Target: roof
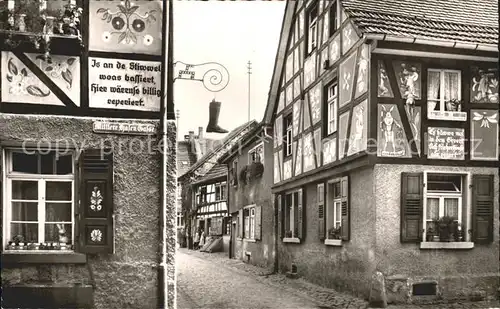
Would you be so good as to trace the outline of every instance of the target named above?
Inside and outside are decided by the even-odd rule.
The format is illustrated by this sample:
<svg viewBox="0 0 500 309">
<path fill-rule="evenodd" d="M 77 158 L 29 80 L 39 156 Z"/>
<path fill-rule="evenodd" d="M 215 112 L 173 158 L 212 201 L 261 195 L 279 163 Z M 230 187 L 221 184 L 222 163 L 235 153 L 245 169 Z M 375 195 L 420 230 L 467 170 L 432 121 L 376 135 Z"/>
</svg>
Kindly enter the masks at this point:
<svg viewBox="0 0 500 309">
<path fill-rule="evenodd" d="M 498 44 L 498 2 L 490 0 L 475 1 L 465 0 L 386 0 L 382 1 L 376 0 L 343 0 L 342 4 L 347 14 L 362 33 L 383 34 L 404 37 L 478 44 Z"/>
<path fill-rule="evenodd" d="M 230 132 L 229 131 L 228 135 L 222 140 L 223 141 L 214 148 L 209 151 L 201 158 L 188 170 L 184 174 L 194 171 L 201 166 L 210 158 L 219 151 L 222 151 L 225 146 L 233 139 L 239 134 L 243 131 L 248 128 L 257 126 L 257 122 L 254 120 L 251 121 L 246 123 L 236 128 Z M 183 175 L 179 173 L 182 177 Z"/>
<path fill-rule="evenodd" d="M 196 161 L 196 154 L 195 149 L 192 149 L 192 143 L 189 141 L 180 141 L 178 142 L 177 151 L 177 171 L 179 175 L 181 175 L 185 173 Z"/>
<path fill-rule="evenodd" d="M 228 170 L 226 165 L 218 164 L 216 164 L 211 168 L 209 172 L 207 172 L 204 176 L 192 183 L 195 184 L 199 184 L 209 182 L 210 180 L 214 180 L 219 179 L 225 177 L 227 177 Z"/>
<path fill-rule="evenodd" d="M 219 158 L 218 162 L 222 164 L 227 164 L 227 161 L 237 154 L 239 154 L 238 150 L 237 152 L 238 147 L 245 147 L 247 142 L 252 140 L 257 137 L 259 133 L 263 130 L 264 126 L 261 122 L 256 127 L 249 131 L 239 139 L 241 142 L 233 146 L 232 148 Z"/>
</svg>

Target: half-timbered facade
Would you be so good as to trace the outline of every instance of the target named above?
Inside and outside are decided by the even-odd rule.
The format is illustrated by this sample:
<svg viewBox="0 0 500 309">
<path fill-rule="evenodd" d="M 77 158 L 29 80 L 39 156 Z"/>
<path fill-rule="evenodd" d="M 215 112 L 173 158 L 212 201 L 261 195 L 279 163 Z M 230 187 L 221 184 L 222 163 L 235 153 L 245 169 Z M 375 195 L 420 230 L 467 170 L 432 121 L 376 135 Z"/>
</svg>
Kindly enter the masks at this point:
<svg viewBox="0 0 500 309">
<path fill-rule="evenodd" d="M 171 95 L 167 88 L 168 71 L 168 13 L 167 1 L 17 1 L 0 1 L 2 11 L 0 71 L 1 76 L 0 127 L 0 200 L 2 219 L 2 307 L 11 308 L 125 308 L 164 307 L 165 281 L 164 271 L 165 259 L 166 182 L 164 169 L 175 170 L 174 157 L 164 149 L 173 141 L 164 139 L 166 132 L 175 136 L 174 122 L 167 130 L 167 109 L 173 113 Z"/>
<path fill-rule="evenodd" d="M 498 201 L 498 3 L 494 1 L 420 1 L 418 6 L 408 2 L 359 0 L 327 1 L 287 1 L 286 10 L 264 122 L 274 126 L 274 192 L 279 236 L 277 252 L 280 270 L 289 270 L 295 263 L 299 274 L 314 282 L 351 291 L 368 297 L 373 273 L 380 270 L 384 277 L 389 302 L 406 302 L 417 300 L 421 295 L 454 299 L 479 292 L 488 297 L 494 296 L 498 287 L 499 212 Z"/>
</svg>

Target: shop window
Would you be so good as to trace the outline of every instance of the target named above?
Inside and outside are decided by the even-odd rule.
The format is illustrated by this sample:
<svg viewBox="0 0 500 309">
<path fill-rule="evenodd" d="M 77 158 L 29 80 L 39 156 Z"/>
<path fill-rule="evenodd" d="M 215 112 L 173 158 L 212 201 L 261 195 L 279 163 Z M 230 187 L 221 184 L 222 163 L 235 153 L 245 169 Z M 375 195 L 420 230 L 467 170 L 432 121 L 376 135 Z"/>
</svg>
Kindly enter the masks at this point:
<svg viewBox="0 0 500 309">
<path fill-rule="evenodd" d="M 87 253 L 113 252 L 112 185 L 112 155 L 101 155 L 101 150 L 85 150 L 80 156 L 80 178 L 76 179 L 74 155 L 68 152 L 63 154 L 48 150 L 6 149 L 4 152 L 5 162 L 2 182 L 4 195 L 2 200 L 4 224 L 3 229 L 3 245 L 6 252 L 21 250 L 28 252 L 47 250 L 77 251 Z M 78 232 L 82 240 L 79 246 L 75 247 L 75 236 Z M 83 207 L 79 210 L 75 208 L 79 203 Z M 78 222 L 80 227 L 78 231 L 74 228 Z M 76 196 L 75 187 L 80 188 Z"/>
<path fill-rule="evenodd" d="M 326 121 L 324 130 L 325 134 L 325 137 L 330 135 L 337 131 L 337 120 L 338 98 L 338 88 L 337 81 L 332 82 L 334 83 L 329 84 L 326 88 L 326 100 L 324 103 L 324 109 L 323 109 L 326 113 L 325 117 L 327 121 Z"/>
<path fill-rule="evenodd" d="M 332 37 L 339 27 L 338 22 L 338 15 L 337 2 L 335 1 L 333 2 L 332 0 L 332 2 L 329 9 L 329 18 L 330 22 L 329 27 L 329 35 Z"/>
<path fill-rule="evenodd" d="M 249 164 L 257 162 L 264 164 L 264 145 L 265 144 L 261 143 L 250 150 L 249 151 L 248 156 Z"/>
<path fill-rule="evenodd" d="M 285 117 L 284 118 L 284 126 L 285 130 L 283 138 L 284 150 L 284 156 L 287 157 L 292 155 L 292 133 L 293 121 L 292 112 Z"/>
<path fill-rule="evenodd" d="M 307 12 L 307 21 L 306 19 L 308 32 L 307 41 L 307 54 L 309 54 L 316 48 L 318 44 L 317 39 L 318 41 L 318 5 L 317 1 L 314 1 L 314 2 Z"/>
<path fill-rule="evenodd" d="M 457 70 L 433 69 L 428 69 L 428 90 L 427 94 L 428 114 L 429 119 L 457 120 L 461 120 L 465 121 L 466 113 L 462 112 L 461 83 L 461 71 Z"/>
<path fill-rule="evenodd" d="M 473 247 L 472 242 L 479 243 L 490 243 L 493 239 L 493 175 L 472 175 L 465 173 L 447 173 L 426 172 L 422 173 L 403 173 L 402 177 L 401 200 L 402 213 L 401 242 L 422 242 L 421 248 L 448 248 L 453 249 L 460 248 L 469 249 Z"/>
</svg>

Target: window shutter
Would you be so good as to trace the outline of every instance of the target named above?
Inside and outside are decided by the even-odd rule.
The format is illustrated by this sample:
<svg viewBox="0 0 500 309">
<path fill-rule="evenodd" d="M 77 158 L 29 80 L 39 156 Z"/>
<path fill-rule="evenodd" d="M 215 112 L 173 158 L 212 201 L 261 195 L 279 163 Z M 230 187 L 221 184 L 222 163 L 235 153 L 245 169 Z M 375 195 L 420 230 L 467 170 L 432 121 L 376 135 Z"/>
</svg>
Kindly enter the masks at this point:
<svg viewBox="0 0 500 309">
<path fill-rule="evenodd" d="M 494 175 L 473 175 L 472 184 L 473 182 L 472 189 L 473 189 L 472 196 L 472 203 L 473 201 L 472 210 L 473 212 L 472 229 L 473 242 L 480 244 L 485 244 L 493 242 L 493 219 L 494 213 L 493 209 L 494 201 Z"/>
<path fill-rule="evenodd" d="M 238 236 L 239 238 L 243 238 L 243 228 L 244 230 L 243 221 L 243 209 L 240 209 L 238 212 Z"/>
<path fill-rule="evenodd" d="M 341 236 L 342 240 L 346 241 L 350 240 L 350 216 L 349 193 L 349 185 L 348 176 L 344 176 L 341 180 L 341 217 L 342 215 L 341 222 Z"/>
<path fill-rule="evenodd" d="M 101 155 L 101 150 L 92 149 L 90 150 L 84 150 L 81 154 L 79 162 L 80 188 L 79 193 L 80 197 L 79 218 L 79 251 L 83 253 L 114 253 L 114 231 L 113 208 L 113 160 L 112 155 Z"/>
<path fill-rule="evenodd" d="M 421 241 L 422 232 L 423 210 L 423 173 L 402 173 L 401 184 L 401 224 L 400 239 L 402 243 L 417 243 Z"/>
<path fill-rule="evenodd" d="M 324 191 L 324 184 L 322 183 L 317 185 L 317 194 L 318 216 L 318 235 L 320 240 L 324 240 L 325 238 L 325 212 Z"/>
<path fill-rule="evenodd" d="M 257 240 L 261 240 L 261 222 L 262 218 L 261 214 L 262 210 L 262 206 L 256 206 L 255 209 L 255 219 L 254 217 L 255 223 L 255 228 L 254 239 Z"/>
<path fill-rule="evenodd" d="M 276 203 L 278 218 L 277 216 L 278 226 L 278 234 L 280 239 L 283 239 L 284 237 L 284 233 L 283 210 L 282 199 L 283 199 L 282 195 L 278 195 L 280 194 L 276 195 Z"/>
<path fill-rule="evenodd" d="M 303 188 L 298 191 L 297 211 L 298 216 L 297 220 L 298 228 L 298 233 L 297 238 L 302 239 L 303 239 L 305 235 L 304 231 L 305 225 L 304 214 L 303 199 L 304 195 L 303 194 Z"/>
</svg>

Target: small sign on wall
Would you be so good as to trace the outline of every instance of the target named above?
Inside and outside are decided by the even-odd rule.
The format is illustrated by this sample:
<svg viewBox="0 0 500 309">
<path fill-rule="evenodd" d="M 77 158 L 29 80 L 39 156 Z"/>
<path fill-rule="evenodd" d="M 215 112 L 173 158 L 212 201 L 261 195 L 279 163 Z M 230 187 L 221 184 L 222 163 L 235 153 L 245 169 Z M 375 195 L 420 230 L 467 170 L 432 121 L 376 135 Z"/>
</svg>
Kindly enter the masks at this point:
<svg viewBox="0 0 500 309">
<path fill-rule="evenodd" d="M 161 86 L 161 62 L 128 60 L 89 57 L 89 107 L 94 108 L 104 108 L 122 110 L 159 111 L 162 99 Z"/>
<path fill-rule="evenodd" d="M 429 127 L 428 128 L 428 141 L 427 145 L 428 151 L 428 158 L 431 159 L 460 160 L 465 160 L 465 150 L 464 145 L 465 133 L 464 129 L 460 128 Z"/>
<path fill-rule="evenodd" d="M 146 123 L 132 123 L 114 122 L 95 121 L 93 124 L 93 132 L 96 133 L 121 134 L 142 135 L 152 135 L 156 133 L 156 127 L 154 124 Z"/>
</svg>

